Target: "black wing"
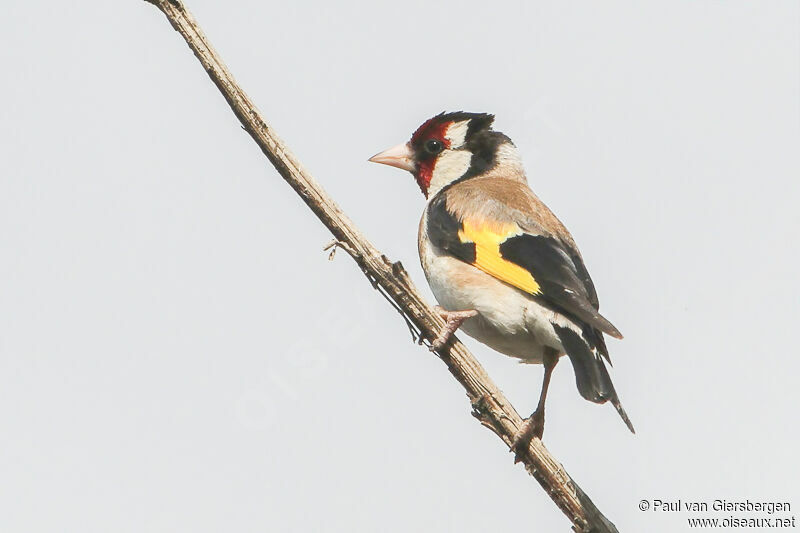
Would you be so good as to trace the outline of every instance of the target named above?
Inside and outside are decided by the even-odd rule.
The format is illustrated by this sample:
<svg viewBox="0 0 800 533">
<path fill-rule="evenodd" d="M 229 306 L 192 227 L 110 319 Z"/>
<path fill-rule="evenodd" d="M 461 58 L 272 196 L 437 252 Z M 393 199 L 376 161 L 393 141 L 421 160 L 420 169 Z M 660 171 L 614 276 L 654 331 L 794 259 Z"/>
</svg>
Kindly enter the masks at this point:
<svg viewBox="0 0 800 533">
<path fill-rule="evenodd" d="M 540 297 L 560 311 L 616 338 L 622 338 L 620 331 L 597 311 L 599 307 L 596 291 L 589 275 L 579 255 L 552 237 L 526 233 L 508 238 L 498 246 L 503 258 L 524 268 L 530 272 L 542 288 Z"/>
</svg>

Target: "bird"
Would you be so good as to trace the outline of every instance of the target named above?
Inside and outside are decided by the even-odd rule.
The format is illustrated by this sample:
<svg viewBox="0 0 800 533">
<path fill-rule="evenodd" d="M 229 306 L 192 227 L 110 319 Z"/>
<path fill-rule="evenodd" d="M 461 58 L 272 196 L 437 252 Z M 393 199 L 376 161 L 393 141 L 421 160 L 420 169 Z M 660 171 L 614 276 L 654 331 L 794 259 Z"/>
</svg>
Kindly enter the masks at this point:
<svg viewBox="0 0 800 533">
<path fill-rule="evenodd" d="M 584 399 L 599 404 L 610 402 L 631 432 L 636 432 L 620 401 L 605 364 L 611 362 L 604 335 L 622 339 L 620 331 L 600 313 L 597 292 L 576 243 L 564 225 L 530 188 L 519 151 L 508 136 L 493 129 L 494 114 L 458 111 L 440 113 L 419 126 L 408 141 L 376 154 L 368 160 L 410 171 L 427 201 L 418 228 L 418 248 L 421 265 L 437 303 L 435 310 L 446 324 L 430 344 L 433 351 L 444 348 L 458 329 L 491 348 L 526 363 L 544 364 L 544 376 L 536 410 L 525 419 L 512 440 L 511 448 L 518 462 L 534 437 L 541 439 L 544 431 L 545 405 L 551 376 L 560 358 L 566 354 L 573 368 L 578 392 Z"/>
</svg>

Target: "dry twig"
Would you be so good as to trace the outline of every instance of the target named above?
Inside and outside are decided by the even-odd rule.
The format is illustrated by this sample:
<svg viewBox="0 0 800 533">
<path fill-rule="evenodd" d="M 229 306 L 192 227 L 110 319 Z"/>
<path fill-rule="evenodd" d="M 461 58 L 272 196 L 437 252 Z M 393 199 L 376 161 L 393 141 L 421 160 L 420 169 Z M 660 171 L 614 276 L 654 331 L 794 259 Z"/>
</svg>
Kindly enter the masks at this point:
<svg viewBox="0 0 800 533">
<path fill-rule="evenodd" d="M 208 41 L 199 26 L 180 0 L 146 0 L 159 8 L 177 31 L 181 34 L 244 127 L 280 174 L 331 232 L 335 240 L 327 249 L 343 248 L 352 257 L 373 285 L 399 311 L 416 339 L 434 339 L 444 323 L 418 293 L 401 264 L 391 261 L 366 240 L 354 225 L 295 158 L 261 116 L 257 109 L 237 83 Z M 437 353 L 452 374 L 464 388 L 471 403 L 473 416 L 497 435 L 509 446 L 522 421 L 520 416 L 490 379 L 480 364 L 461 342 L 456 339 Z M 533 439 L 523 460 L 526 469 L 541 485 L 556 504 L 573 524 L 573 531 L 604 533 L 617 532 L 615 526 L 606 519 L 538 439 Z"/>
</svg>

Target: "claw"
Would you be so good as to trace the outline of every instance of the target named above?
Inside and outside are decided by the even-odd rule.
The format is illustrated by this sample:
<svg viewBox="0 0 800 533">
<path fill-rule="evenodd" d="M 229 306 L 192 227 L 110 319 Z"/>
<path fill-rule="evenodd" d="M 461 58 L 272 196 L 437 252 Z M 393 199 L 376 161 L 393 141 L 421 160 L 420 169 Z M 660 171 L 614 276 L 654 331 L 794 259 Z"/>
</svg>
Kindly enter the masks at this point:
<svg viewBox="0 0 800 533">
<path fill-rule="evenodd" d="M 431 347 L 431 351 L 436 351 L 444 347 L 448 342 L 454 333 L 466 320 L 475 316 L 479 313 L 475 310 L 453 311 L 448 311 L 440 306 L 436 306 L 435 310 L 440 317 L 446 322 L 445 326 L 441 329 L 437 337 L 432 342 Z"/>
<path fill-rule="evenodd" d="M 514 464 L 520 462 L 525 454 L 527 454 L 530 443 L 534 437 L 541 439 L 543 435 L 544 425 L 544 412 L 537 411 L 528 418 L 524 420 L 521 426 L 514 437 L 510 449 L 515 455 Z"/>
</svg>

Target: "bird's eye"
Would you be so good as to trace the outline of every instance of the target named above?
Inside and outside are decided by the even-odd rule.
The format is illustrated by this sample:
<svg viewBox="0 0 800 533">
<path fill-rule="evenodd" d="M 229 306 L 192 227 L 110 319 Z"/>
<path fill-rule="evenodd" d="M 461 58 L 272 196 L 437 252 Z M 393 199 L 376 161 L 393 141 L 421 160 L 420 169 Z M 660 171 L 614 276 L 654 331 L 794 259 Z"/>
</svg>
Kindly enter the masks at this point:
<svg viewBox="0 0 800 533">
<path fill-rule="evenodd" d="M 440 141 L 433 139 L 426 141 L 424 146 L 426 151 L 431 154 L 437 154 L 441 152 L 444 148 L 444 144 Z"/>
</svg>

